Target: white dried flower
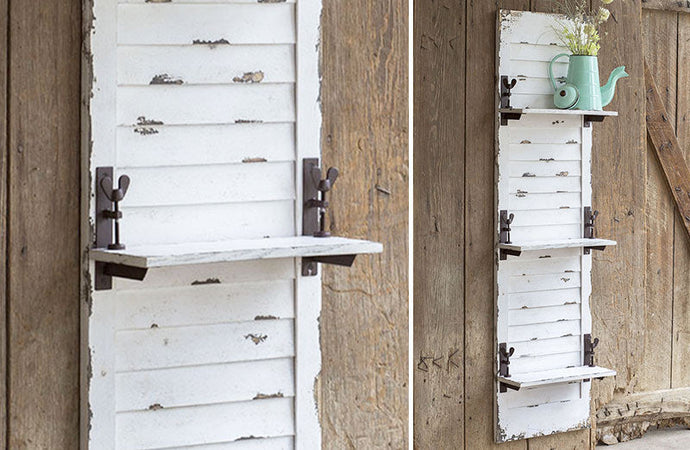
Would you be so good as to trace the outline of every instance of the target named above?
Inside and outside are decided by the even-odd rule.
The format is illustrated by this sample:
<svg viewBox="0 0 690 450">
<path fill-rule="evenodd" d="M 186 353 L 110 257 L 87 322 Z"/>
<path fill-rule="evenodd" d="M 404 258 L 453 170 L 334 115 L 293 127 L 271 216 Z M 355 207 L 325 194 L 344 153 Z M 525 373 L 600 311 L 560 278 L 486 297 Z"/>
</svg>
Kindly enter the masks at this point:
<svg viewBox="0 0 690 450">
<path fill-rule="evenodd" d="M 604 8 L 600 8 L 598 14 L 598 20 L 600 23 L 605 22 L 609 19 L 610 15 L 610 11 L 608 9 Z"/>
</svg>

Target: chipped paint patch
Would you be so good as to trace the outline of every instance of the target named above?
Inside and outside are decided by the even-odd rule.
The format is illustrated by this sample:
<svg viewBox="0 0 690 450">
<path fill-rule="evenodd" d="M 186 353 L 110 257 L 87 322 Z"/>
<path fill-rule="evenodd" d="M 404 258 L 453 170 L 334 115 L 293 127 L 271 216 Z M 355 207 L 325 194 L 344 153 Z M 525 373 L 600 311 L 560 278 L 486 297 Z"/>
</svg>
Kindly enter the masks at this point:
<svg viewBox="0 0 690 450">
<path fill-rule="evenodd" d="M 235 120 L 236 125 L 237 124 L 246 124 L 259 123 L 263 123 L 263 121 L 261 120 L 240 119 L 239 119 Z"/>
<path fill-rule="evenodd" d="M 569 173 L 568 171 L 562 171 L 560 172 L 555 174 L 555 176 L 560 177 L 566 177 L 570 174 Z"/>
<path fill-rule="evenodd" d="M 522 177 L 536 177 L 536 175 L 532 173 L 528 172 L 524 172 L 526 173 L 523 173 Z"/>
<path fill-rule="evenodd" d="M 258 321 L 261 320 L 279 320 L 279 317 L 278 317 L 271 315 L 258 315 L 253 319 Z"/>
<path fill-rule="evenodd" d="M 240 77 L 234 77 L 232 82 L 239 83 L 260 83 L 264 78 L 264 73 L 261 71 L 257 71 L 253 72 L 246 72 Z"/>
<path fill-rule="evenodd" d="M 260 437 L 252 435 L 247 435 L 249 436 L 243 436 L 236 439 L 235 441 L 251 440 L 258 439 L 262 439 L 262 437 Z"/>
<path fill-rule="evenodd" d="M 182 79 L 178 77 L 172 77 L 166 73 L 162 74 L 155 75 L 152 79 L 149 84 L 152 85 L 181 85 L 184 83 Z"/>
<path fill-rule="evenodd" d="M 283 3 L 287 1 L 285 0 L 257 0 L 259 4 L 260 3 Z"/>
<path fill-rule="evenodd" d="M 252 157 L 254 158 L 249 157 L 248 158 L 244 158 L 242 161 L 242 163 L 256 163 L 267 162 L 267 159 L 262 157 Z"/>
<path fill-rule="evenodd" d="M 137 121 L 136 125 L 141 126 L 159 125 L 163 125 L 165 124 L 161 121 L 152 119 L 148 119 L 144 116 L 137 117 Z"/>
<path fill-rule="evenodd" d="M 156 129 L 151 126 L 157 125 L 161 125 L 165 124 L 161 121 L 156 120 L 148 119 L 144 116 L 137 117 L 136 127 L 134 128 L 134 132 L 143 135 L 150 135 L 157 134 L 160 132 Z"/>
<path fill-rule="evenodd" d="M 210 40 L 194 39 L 192 42 L 193 45 L 207 45 L 212 49 L 216 47 L 218 45 L 229 45 L 230 43 L 227 39 L 223 38 L 219 38 L 221 39 L 214 40 Z"/>
<path fill-rule="evenodd" d="M 204 285 L 213 284 L 221 284 L 221 280 L 218 278 L 208 278 L 205 280 L 196 280 L 191 283 L 192 286 Z"/>
<path fill-rule="evenodd" d="M 256 335 L 251 333 L 244 336 L 245 339 L 249 339 L 256 345 L 265 342 L 268 337 L 267 335 L 263 335 L 259 334 Z"/>
<path fill-rule="evenodd" d="M 135 127 L 133 131 L 143 136 L 152 135 L 158 134 L 160 132 L 158 130 L 154 128 L 144 127 Z"/>
<path fill-rule="evenodd" d="M 282 392 L 278 392 L 274 394 L 269 394 L 257 393 L 257 395 L 252 399 L 255 400 L 265 399 L 278 398 L 283 398 L 284 394 Z"/>
<path fill-rule="evenodd" d="M 160 403 L 156 403 L 151 405 L 148 407 L 148 410 L 155 411 L 159 410 L 164 409 L 162 405 Z"/>
</svg>

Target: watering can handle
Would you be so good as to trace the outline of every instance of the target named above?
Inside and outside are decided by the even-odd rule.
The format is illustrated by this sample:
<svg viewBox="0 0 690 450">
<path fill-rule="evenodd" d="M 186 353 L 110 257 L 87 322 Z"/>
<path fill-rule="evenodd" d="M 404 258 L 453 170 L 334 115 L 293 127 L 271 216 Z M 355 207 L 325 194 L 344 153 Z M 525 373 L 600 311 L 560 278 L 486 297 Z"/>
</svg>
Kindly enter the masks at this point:
<svg viewBox="0 0 690 450">
<path fill-rule="evenodd" d="M 570 56 L 570 54 L 566 53 L 563 53 L 556 55 L 551 61 L 549 65 L 549 74 L 550 80 L 554 90 L 555 91 L 558 89 L 555 82 L 555 78 L 554 77 L 552 67 L 553 69 L 553 64 L 560 58 L 564 56 Z"/>
</svg>

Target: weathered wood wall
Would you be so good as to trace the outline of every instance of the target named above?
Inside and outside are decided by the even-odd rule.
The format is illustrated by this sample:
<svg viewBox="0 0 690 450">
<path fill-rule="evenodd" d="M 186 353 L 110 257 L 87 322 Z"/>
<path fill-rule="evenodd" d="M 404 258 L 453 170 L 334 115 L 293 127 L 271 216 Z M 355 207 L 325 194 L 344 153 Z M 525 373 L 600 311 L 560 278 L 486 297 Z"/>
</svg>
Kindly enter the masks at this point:
<svg viewBox="0 0 690 450">
<path fill-rule="evenodd" d="M 2 232 L 0 292 L 7 311 L 1 316 L 6 328 L 4 345 L 6 370 L 2 382 L 8 389 L 3 402 L 7 409 L 7 421 L 3 421 L 2 445 L 14 449 L 44 448 L 73 449 L 78 447 L 79 375 L 79 194 L 81 11 L 80 3 L 66 0 L 28 1 L 2 1 L 2 41 L 0 54 L 8 85 L 0 94 L 7 102 L 1 107 L 7 134 L 2 140 L 0 195 Z"/>
<path fill-rule="evenodd" d="M 406 448 L 408 438 L 408 303 L 407 277 L 408 259 L 408 75 L 407 0 L 368 1 L 364 0 L 343 1 L 325 0 L 322 21 L 322 67 L 323 81 L 321 93 L 323 115 L 322 148 L 324 164 L 340 167 L 342 173 L 333 192 L 331 214 L 332 228 L 346 236 L 375 240 L 384 243 L 383 255 L 359 257 L 351 269 L 324 267 L 323 308 L 321 318 L 322 371 L 320 409 L 324 443 L 327 448 Z"/>
<path fill-rule="evenodd" d="M 415 1 L 414 45 L 415 244 L 414 339 L 415 376 L 414 381 L 415 444 L 417 448 L 495 448 L 492 422 L 494 370 L 493 332 L 494 126 L 495 25 L 497 8 L 550 12 L 555 7 L 552 0 L 461 1 L 446 3 L 430 0 Z M 611 109 L 619 111 L 619 117 L 594 125 L 593 160 L 593 206 L 599 210 L 598 236 L 618 240 L 618 246 L 596 255 L 593 265 L 593 333 L 602 340 L 597 350 L 597 362 L 618 371 L 618 377 L 593 383 L 593 412 L 610 403 L 619 404 L 634 393 L 690 386 L 690 275 L 690 248 L 655 157 L 646 148 L 643 59 L 654 55 L 655 77 L 667 96 L 667 107 L 674 111 L 680 143 L 690 140 L 685 114 L 690 76 L 680 62 L 687 58 L 688 9 L 666 0 L 628 0 L 615 2 L 600 55 L 601 72 L 606 75 L 616 66 L 625 64 L 630 77 L 619 83 Z M 499 448 L 533 449 L 538 448 L 579 449 L 594 445 L 597 436 L 589 429 L 503 445 Z"/>
<path fill-rule="evenodd" d="M 79 242 L 81 5 L 69 0 L 0 0 L 0 143 L 0 253 L 7 256 L 0 259 L 0 449 L 73 449 L 79 446 Z M 339 166 L 343 175 L 334 192 L 335 228 L 351 236 L 368 237 L 385 243 L 387 253 L 378 257 L 360 257 L 353 270 L 326 268 L 322 325 L 323 365 L 321 391 L 324 443 L 327 448 L 389 446 L 400 449 L 407 438 L 407 94 L 407 49 L 406 2 L 401 0 L 354 4 L 324 0 L 322 58 L 325 163 Z"/>
</svg>

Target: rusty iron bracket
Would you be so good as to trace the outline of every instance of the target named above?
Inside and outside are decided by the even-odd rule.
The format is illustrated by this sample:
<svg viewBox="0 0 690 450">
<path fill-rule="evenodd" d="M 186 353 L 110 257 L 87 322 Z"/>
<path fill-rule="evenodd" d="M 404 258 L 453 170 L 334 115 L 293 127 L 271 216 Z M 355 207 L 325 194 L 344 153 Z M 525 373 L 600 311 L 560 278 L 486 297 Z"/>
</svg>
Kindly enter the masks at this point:
<svg viewBox="0 0 690 450">
<path fill-rule="evenodd" d="M 584 334 L 583 338 L 584 342 L 584 366 L 595 367 L 594 360 L 594 354 L 595 354 L 594 350 L 599 342 L 599 338 L 592 339 L 591 334 Z"/>
<path fill-rule="evenodd" d="M 599 339 L 595 338 L 592 342 L 591 334 L 583 334 L 584 360 L 584 366 L 595 367 L 594 360 L 594 348 L 599 344 Z M 583 379 L 583 382 L 587 382 L 592 381 L 589 379 Z M 604 379 L 601 377 L 595 378 L 599 380 Z"/>
<path fill-rule="evenodd" d="M 509 350 L 506 343 L 499 343 L 499 372 L 500 376 L 508 378 L 511 376 L 509 371 L 510 359 L 514 353 L 515 349 L 511 346 Z M 499 389 L 501 393 L 507 392 L 507 389 L 520 390 L 517 387 L 503 383 L 500 383 Z"/>
<path fill-rule="evenodd" d="M 303 235 L 324 238 L 330 237 L 330 233 L 326 229 L 326 214 L 329 204 L 326 193 L 331 190 L 339 174 L 338 169 L 332 167 L 327 170 L 323 179 L 323 173 L 318 158 L 304 158 L 303 163 L 303 209 L 302 213 L 303 221 Z M 332 256 L 302 257 L 302 276 L 314 276 L 318 274 L 318 263 L 351 267 L 357 255 L 336 255 Z"/>
<path fill-rule="evenodd" d="M 584 127 L 589 127 L 591 126 L 591 122 L 603 122 L 606 116 L 600 115 L 589 115 L 585 114 L 584 117 Z"/>
<path fill-rule="evenodd" d="M 511 95 L 511 91 L 517 83 L 517 79 L 512 79 L 509 83 L 508 76 L 500 76 L 500 109 L 511 109 L 510 99 Z M 503 126 L 507 125 L 509 120 L 519 120 L 523 113 L 515 111 L 517 112 L 500 112 L 501 124 Z"/>
<path fill-rule="evenodd" d="M 119 209 L 119 203 L 125 196 L 130 184 L 130 179 L 126 174 L 119 178 L 117 188 L 113 188 L 113 167 L 96 167 L 95 192 L 96 211 L 95 216 L 95 237 L 94 248 L 105 248 L 113 250 L 123 250 L 126 246 L 120 242 L 120 232 L 119 221 L 122 217 L 122 213 Z M 100 262 L 95 262 L 94 290 L 107 290 L 112 288 L 112 276 L 142 280 L 148 270 L 124 265 Z"/>
<path fill-rule="evenodd" d="M 511 242 L 510 231 L 511 233 L 511 225 L 514 219 L 514 214 L 508 214 L 508 210 L 500 210 L 500 230 L 499 243 L 510 244 Z M 506 260 L 508 255 L 515 256 L 520 256 L 521 252 L 516 250 L 504 249 L 500 249 L 500 260 Z"/>
<path fill-rule="evenodd" d="M 352 266 L 357 255 L 355 254 L 348 255 L 340 255 L 324 256 L 308 257 L 302 258 L 302 276 L 313 276 L 318 273 L 318 269 L 317 263 L 336 265 L 348 267 Z"/>
<path fill-rule="evenodd" d="M 596 209 L 594 212 L 590 206 L 584 208 L 583 227 L 584 225 L 584 238 L 590 239 L 594 239 L 596 234 L 595 227 L 595 221 L 599 214 L 599 213 Z M 591 250 L 604 251 L 606 247 L 604 246 L 587 246 L 583 248 L 583 253 L 588 256 L 591 252 Z"/>
</svg>

